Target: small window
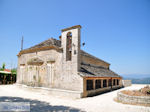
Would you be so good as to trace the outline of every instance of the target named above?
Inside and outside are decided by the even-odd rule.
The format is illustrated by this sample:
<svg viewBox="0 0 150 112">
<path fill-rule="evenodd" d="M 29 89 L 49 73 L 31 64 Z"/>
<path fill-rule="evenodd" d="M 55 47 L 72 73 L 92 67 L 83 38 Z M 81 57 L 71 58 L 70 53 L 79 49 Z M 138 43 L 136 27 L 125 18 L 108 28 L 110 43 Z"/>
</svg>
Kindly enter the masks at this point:
<svg viewBox="0 0 150 112">
<path fill-rule="evenodd" d="M 95 86 L 96 89 L 101 88 L 101 80 L 96 80 L 95 82 L 96 88 Z"/>
<path fill-rule="evenodd" d="M 105 80 L 107 79 L 103 80 L 103 87 L 107 87 L 107 80 Z"/>
<path fill-rule="evenodd" d="M 93 80 L 87 80 L 87 85 L 86 83 L 87 87 L 86 89 L 89 90 L 93 90 Z"/>
</svg>

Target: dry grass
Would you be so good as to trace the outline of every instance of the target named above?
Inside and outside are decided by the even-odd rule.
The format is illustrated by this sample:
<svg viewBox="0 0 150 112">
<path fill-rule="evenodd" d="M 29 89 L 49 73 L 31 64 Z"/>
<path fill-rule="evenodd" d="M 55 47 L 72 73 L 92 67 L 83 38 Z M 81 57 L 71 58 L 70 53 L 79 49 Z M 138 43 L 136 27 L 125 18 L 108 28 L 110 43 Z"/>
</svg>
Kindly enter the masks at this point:
<svg viewBox="0 0 150 112">
<path fill-rule="evenodd" d="M 126 94 L 130 96 L 150 96 L 150 86 L 144 86 L 146 87 L 139 89 L 141 90 L 126 90 L 120 91 L 124 94 Z"/>
</svg>

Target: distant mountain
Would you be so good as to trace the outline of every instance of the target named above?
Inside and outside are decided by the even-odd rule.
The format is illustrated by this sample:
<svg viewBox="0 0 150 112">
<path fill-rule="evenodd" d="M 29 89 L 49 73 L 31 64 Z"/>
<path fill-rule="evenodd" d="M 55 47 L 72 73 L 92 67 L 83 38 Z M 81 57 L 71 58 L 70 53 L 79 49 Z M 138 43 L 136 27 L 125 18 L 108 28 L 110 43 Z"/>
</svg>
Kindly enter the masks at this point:
<svg viewBox="0 0 150 112">
<path fill-rule="evenodd" d="M 150 77 L 150 74 L 122 74 L 121 76 L 124 78 L 133 78 L 138 79 Z"/>
<path fill-rule="evenodd" d="M 150 74 L 128 74 L 124 75 L 120 75 L 124 78 L 122 79 L 131 80 L 132 80 L 132 83 L 135 84 L 150 84 Z"/>
<path fill-rule="evenodd" d="M 149 78 L 137 79 L 132 79 L 132 83 L 135 84 L 150 84 L 150 76 Z"/>
</svg>

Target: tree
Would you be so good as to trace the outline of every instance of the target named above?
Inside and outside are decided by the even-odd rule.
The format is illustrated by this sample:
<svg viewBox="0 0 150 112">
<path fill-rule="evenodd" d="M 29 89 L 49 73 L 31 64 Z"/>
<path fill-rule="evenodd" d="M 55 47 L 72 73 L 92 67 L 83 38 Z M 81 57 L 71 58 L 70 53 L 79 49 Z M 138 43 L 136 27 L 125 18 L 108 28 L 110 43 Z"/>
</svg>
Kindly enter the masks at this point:
<svg viewBox="0 0 150 112">
<path fill-rule="evenodd" d="M 6 66 L 4 62 L 1 68 L 0 66 L 0 71 L 4 71 L 5 70 L 5 66 Z"/>
<path fill-rule="evenodd" d="M 5 65 L 6 67 L 5 63 L 3 63 L 2 68 L 2 70 L 5 70 Z"/>
</svg>

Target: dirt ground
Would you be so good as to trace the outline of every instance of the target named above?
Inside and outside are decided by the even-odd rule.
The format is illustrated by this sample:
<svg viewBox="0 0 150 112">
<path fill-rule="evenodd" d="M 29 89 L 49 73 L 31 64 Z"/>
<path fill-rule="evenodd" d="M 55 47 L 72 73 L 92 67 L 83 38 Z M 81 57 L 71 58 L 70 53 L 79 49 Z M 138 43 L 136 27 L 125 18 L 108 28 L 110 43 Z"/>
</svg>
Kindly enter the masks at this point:
<svg viewBox="0 0 150 112">
<path fill-rule="evenodd" d="M 13 85 L 0 85 L 0 102 L 8 102 L 6 101 L 15 102 L 30 102 L 30 106 L 31 112 L 150 112 L 150 107 L 139 106 L 133 105 L 124 104 L 115 102 L 114 99 L 117 95 L 118 90 L 119 91 L 126 90 L 137 90 L 144 87 L 146 85 L 132 85 L 132 86 L 117 90 L 99 95 L 92 97 L 77 99 L 65 98 L 63 97 L 53 96 L 42 91 L 42 90 L 38 92 L 33 91 L 22 86 L 21 87 L 15 84 Z"/>
</svg>

